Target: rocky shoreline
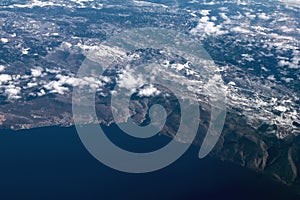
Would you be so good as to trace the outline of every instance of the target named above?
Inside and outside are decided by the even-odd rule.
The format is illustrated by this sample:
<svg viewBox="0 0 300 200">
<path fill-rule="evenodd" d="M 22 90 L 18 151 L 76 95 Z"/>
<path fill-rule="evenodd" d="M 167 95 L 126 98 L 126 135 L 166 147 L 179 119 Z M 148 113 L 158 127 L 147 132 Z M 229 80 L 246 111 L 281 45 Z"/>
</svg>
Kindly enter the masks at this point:
<svg viewBox="0 0 300 200">
<path fill-rule="evenodd" d="M 280 140 L 273 135 L 267 135 L 256 130 L 248 124 L 244 117 L 228 111 L 225 124 L 222 135 L 214 149 L 209 155 L 224 161 L 229 161 L 272 177 L 282 183 L 296 188 L 300 188 L 300 184 L 298 172 L 300 165 L 300 160 L 298 155 L 300 154 L 300 141 L 297 136 L 291 135 L 283 140 Z M 10 129 L 14 130 L 29 129 L 40 127 L 55 126 L 68 127 L 74 125 L 71 103 L 59 103 L 59 98 L 53 99 L 46 97 L 23 103 L 19 102 L 12 105 L 7 104 L 0 106 L 1 125 L 0 129 Z M 111 115 L 109 106 L 105 104 L 97 104 L 97 112 L 99 119 L 97 122 L 89 120 L 88 118 L 83 119 L 83 124 L 96 123 L 107 125 L 114 123 L 113 119 Z M 207 130 L 210 116 L 206 109 L 201 111 L 200 123 L 198 133 L 194 143 L 200 146 Z M 176 120 L 167 123 L 161 132 L 172 137 L 176 134 Z M 139 110 L 133 118 L 139 123 L 143 121 L 147 112 Z M 140 109 L 149 109 L 144 103 L 136 101 L 135 104 Z M 169 116 L 178 117 L 176 113 L 169 112 Z M 5 113 L 4 110 L 10 111 Z M 21 107 L 24 109 L 19 109 Z"/>
</svg>

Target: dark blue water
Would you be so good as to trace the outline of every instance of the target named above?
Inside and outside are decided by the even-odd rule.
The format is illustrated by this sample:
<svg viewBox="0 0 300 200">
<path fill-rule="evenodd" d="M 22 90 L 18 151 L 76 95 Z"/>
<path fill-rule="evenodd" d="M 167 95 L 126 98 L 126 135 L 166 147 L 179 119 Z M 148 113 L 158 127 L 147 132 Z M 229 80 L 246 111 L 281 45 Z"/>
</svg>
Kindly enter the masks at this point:
<svg viewBox="0 0 300 200">
<path fill-rule="evenodd" d="M 44 199 L 58 200 L 62 199 L 85 200 L 102 199 L 107 200 L 122 199 L 129 200 L 172 199 L 176 200 L 221 199 L 295 199 L 291 191 L 263 176 L 234 165 L 209 158 L 201 160 L 197 158 L 199 147 L 191 147 L 186 154 L 171 166 L 156 172 L 145 174 L 129 174 L 116 171 L 103 165 L 93 158 L 85 149 L 77 135 L 74 127 L 68 128 L 48 127 L 38 129 L 19 131 L 1 131 L 0 138 L 0 199 Z M 117 128 L 113 126 L 106 130 L 111 134 L 118 132 Z M 169 139 L 164 136 L 160 136 L 162 144 Z"/>
</svg>

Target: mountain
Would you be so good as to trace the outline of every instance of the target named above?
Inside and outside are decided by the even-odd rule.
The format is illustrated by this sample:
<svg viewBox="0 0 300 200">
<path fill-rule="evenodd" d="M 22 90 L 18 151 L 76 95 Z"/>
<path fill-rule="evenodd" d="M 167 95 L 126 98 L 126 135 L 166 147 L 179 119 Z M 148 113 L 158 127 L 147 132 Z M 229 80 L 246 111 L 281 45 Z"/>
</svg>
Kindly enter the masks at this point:
<svg viewBox="0 0 300 200">
<path fill-rule="evenodd" d="M 74 124 L 72 110 L 72 93 L 74 86 L 96 91 L 96 108 L 98 116 L 97 120 L 90 116 L 83 117 L 82 123 L 102 123 L 108 125 L 115 122 L 126 122 L 131 116 L 137 124 L 149 123 L 148 107 L 157 103 L 162 103 L 166 109 L 168 117 L 162 132 L 173 137 L 178 129 L 180 114 L 176 97 L 172 96 L 172 92 L 158 84 L 147 84 L 145 71 L 137 72 L 152 63 L 157 63 L 159 67 L 151 70 L 151 75 L 161 76 L 161 80 L 170 80 L 181 95 L 186 96 L 191 92 L 196 93 L 201 111 L 199 128 L 195 143 L 201 145 L 209 126 L 213 107 L 211 103 L 218 94 L 226 96 L 226 118 L 223 132 L 211 155 L 270 175 L 283 183 L 299 187 L 298 170 L 300 166 L 299 155 L 300 151 L 298 135 L 300 131 L 299 101 L 300 83 L 300 51 L 299 47 L 300 33 L 300 9 L 297 1 L 287 0 L 273 1 L 269 0 L 245 1 L 174 1 L 170 0 L 128 1 L 51 0 L 47 1 L 37 0 L 16 0 L 0 2 L 0 124 L 2 129 L 26 129 L 53 125 L 70 126 Z M 154 29 L 170 30 L 194 39 L 195 44 L 201 45 L 207 54 L 206 59 L 214 62 L 213 68 L 196 65 L 186 57 L 163 47 L 155 48 L 143 48 L 126 51 L 107 43 L 115 35 L 130 33 L 125 31 L 150 27 Z M 130 112 L 115 120 L 112 114 L 110 100 L 113 94 L 119 92 L 116 87 L 131 92 Z M 78 70 L 87 59 L 93 67 L 99 67 L 99 62 L 107 68 L 102 75 L 92 72 L 85 76 L 77 77 Z M 139 43 L 148 44 L 147 39 L 143 41 L 136 38 Z M 215 85 L 207 88 L 208 83 Z"/>
</svg>

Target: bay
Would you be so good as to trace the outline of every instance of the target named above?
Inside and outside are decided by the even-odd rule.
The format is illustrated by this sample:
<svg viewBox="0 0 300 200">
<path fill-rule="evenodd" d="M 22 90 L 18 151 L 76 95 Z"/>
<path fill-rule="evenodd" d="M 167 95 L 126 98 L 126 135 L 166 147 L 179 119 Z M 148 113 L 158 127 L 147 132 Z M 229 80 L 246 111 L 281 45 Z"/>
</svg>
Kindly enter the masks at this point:
<svg viewBox="0 0 300 200">
<path fill-rule="evenodd" d="M 19 131 L 0 130 L 0 199 L 57 199 L 82 199 L 86 200 L 101 199 L 107 200 L 122 199 L 130 200 L 171 199 L 179 200 L 220 199 L 297 199 L 294 193 L 288 188 L 262 175 L 230 163 L 224 162 L 208 157 L 201 160 L 197 158 L 199 147 L 193 146 L 177 161 L 171 165 L 159 171 L 143 174 L 129 174 L 114 170 L 102 164 L 90 155 L 81 142 L 74 127 L 65 128 L 59 127 L 46 127 Z M 132 140 L 125 137 L 124 135 L 116 126 L 112 126 L 104 129 L 112 141 L 125 148 L 130 148 Z M 156 143 L 140 143 L 135 146 L 141 150 L 149 150 L 154 147 L 159 148 L 171 139 L 163 135 L 155 137 Z"/>
</svg>

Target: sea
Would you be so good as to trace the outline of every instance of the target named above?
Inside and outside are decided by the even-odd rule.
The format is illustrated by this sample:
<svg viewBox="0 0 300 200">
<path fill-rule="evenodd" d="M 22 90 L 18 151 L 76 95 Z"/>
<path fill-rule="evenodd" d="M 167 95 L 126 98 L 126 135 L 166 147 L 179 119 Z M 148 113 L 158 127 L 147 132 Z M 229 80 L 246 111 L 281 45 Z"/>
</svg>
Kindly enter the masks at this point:
<svg viewBox="0 0 300 200">
<path fill-rule="evenodd" d="M 44 127 L 34 129 L 17 131 L 7 130 L 0 130 L 0 199 L 7 200 L 28 200 L 69 200 L 158 200 L 162 199 L 169 200 L 209 200 L 214 199 L 227 200 L 262 199 L 266 200 L 271 199 L 300 199 L 293 190 L 274 181 L 268 177 L 228 162 L 220 161 L 209 156 L 200 160 L 198 156 L 199 147 L 192 145 L 182 157 L 168 167 L 155 172 L 140 174 L 131 174 L 117 171 L 104 165 L 93 157 L 85 148 L 78 136 L 75 127 Z M 116 125 L 105 128 L 105 133 L 110 136 L 111 140 L 119 145 L 130 146 L 131 140 L 126 138 Z M 156 142 L 142 143 L 136 146 L 142 150 L 149 150 L 153 146 L 159 147 L 171 139 L 163 135 L 157 135 Z"/>
</svg>

